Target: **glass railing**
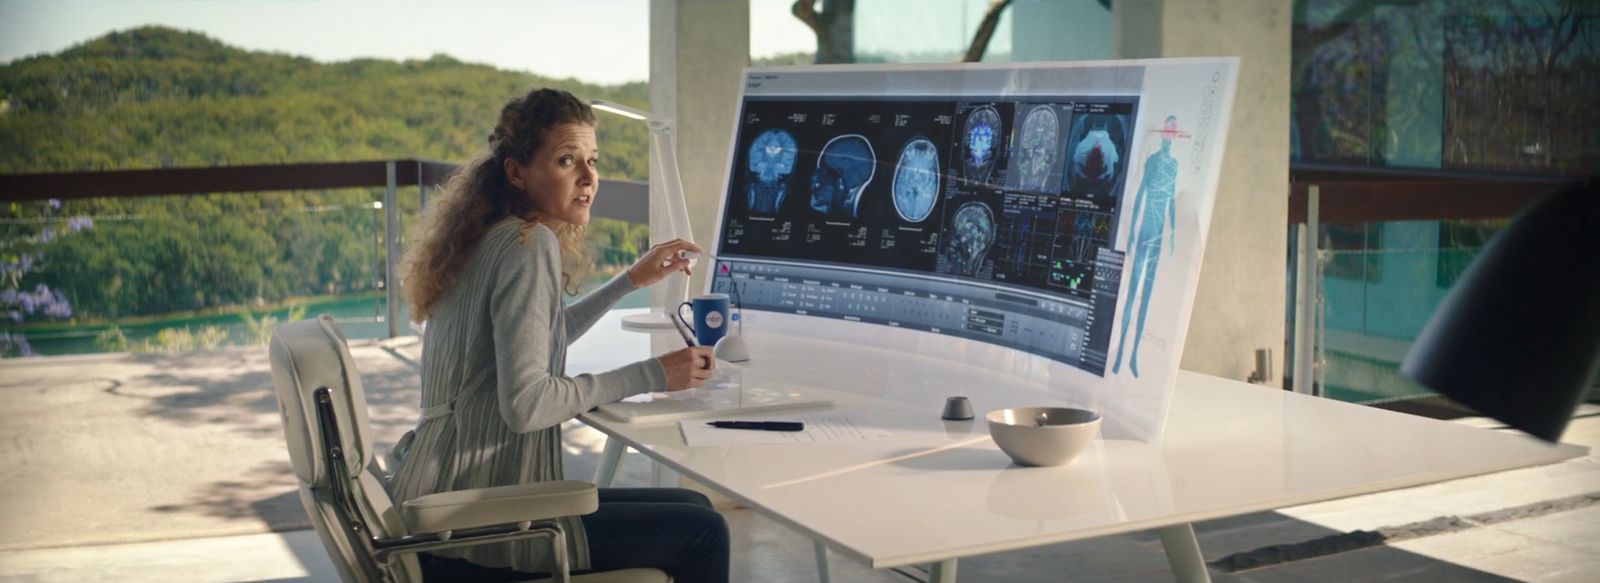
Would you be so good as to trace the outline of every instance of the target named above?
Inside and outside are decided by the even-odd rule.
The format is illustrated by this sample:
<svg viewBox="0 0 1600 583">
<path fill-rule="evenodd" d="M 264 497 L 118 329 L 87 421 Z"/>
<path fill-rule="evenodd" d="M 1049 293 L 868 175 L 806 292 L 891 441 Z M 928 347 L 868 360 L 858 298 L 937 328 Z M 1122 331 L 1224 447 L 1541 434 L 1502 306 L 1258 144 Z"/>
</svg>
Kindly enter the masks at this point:
<svg viewBox="0 0 1600 583">
<path fill-rule="evenodd" d="M 108 352 L 165 352 L 266 344 L 277 323 L 323 314 L 332 315 L 350 338 L 382 338 L 413 333 L 404 321 L 409 311 L 397 294 L 389 294 L 389 265 L 397 265 L 401 244 L 389 245 L 389 221 L 397 220 L 396 233 L 415 225 L 426 190 L 414 187 L 391 190 L 379 187 L 153 196 L 8 200 L 0 215 L 0 357 L 63 355 Z M 582 289 L 593 289 L 632 263 L 648 245 L 648 226 L 605 217 L 598 208 L 588 233 L 596 265 Z M 639 220 L 644 185 L 609 181 L 605 186 L 625 200 L 626 219 Z M 648 306 L 650 294 L 642 289 L 624 298 L 618 307 Z M 49 175 L 62 184 L 94 175 Z M 387 199 L 399 210 L 391 217 L 384 204 Z M 25 182 L 13 175 L 9 187 Z"/>
<path fill-rule="evenodd" d="M 1372 403 L 1432 395 L 1430 391 L 1400 374 L 1400 364 L 1424 325 L 1470 262 L 1505 221 L 1393 221 L 1374 223 L 1321 225 L 1316 297 L 1318 318 L 1315 331 L 1316 378 L 1320 395 L 1348 402 Z"/>
<path fill-rule="evenodd" d="M 0 220 L 0 247 L 15 265 L 11 276 L 0 282 L 0 301 L 10 299 L 5 327 L 12 347 L 8 356 L 189 350 L 266 342 L 275 323 L 324 312 L 336 316 L 346 331 L 361 338 L 386 335 L 384 213 L 381 190 L 343 189 L 324 191 L 78 199 L 16 202 Z M 18 297 L 30 293 L 35 301 L 48 295 L 53 304 L 48 311 Z M 403 216 L 414 216 L 416 201 L 411 200 Z"/>
</svg>

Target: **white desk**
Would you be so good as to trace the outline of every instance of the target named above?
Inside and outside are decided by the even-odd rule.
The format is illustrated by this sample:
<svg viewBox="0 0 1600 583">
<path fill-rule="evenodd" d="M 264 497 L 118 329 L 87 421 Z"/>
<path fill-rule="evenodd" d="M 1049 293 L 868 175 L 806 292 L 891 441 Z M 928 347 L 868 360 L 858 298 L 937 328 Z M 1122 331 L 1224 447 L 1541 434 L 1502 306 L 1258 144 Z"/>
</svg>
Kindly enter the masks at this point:
<svg viewBox="0 0 1600 583">
<path fill-rule="evenodd" d="M 582 420 L 609 436 L 608 456 L 619 456 L 624 444 L 828 546 L 878 568 L 933 562 L 937 580 L 953 581 L 957 558 L 1113 534 L 1159 529 L 1179 578 L 1204 580 L 1205 573 L 1190 523 L 1558 461 L 1585 454 L 1585 447 L 1547 445 L 1531 438 L 1322 399 L 1189 372 L 1180 374 L 1162 441 L 1152 444 L 1103 438 L 1073 464 L 1055 468 L 1014 467 L 989 438 L 981 414 L 1001 407 L 1063 403 L 1065 390 L 1009 389 L 978 366 L 947 364 L 919 357 L 898 358 L 888 350 L 751 335 L 754 358 L 742 371 L 745 385 L 776 383 L 834 398 L 837 408 L 891 430 L 890 438 L 831 444 L 784 444 L 687 448 L 675 423 L 627 424 L 588 414 Z M 609 338 L 584 348 L 584 371 L 642 358 L 644 341 Z M 944 398 L 964 394 L 972 399 L 980 418 L 971 422 L 945 422 L 938 417 Z M 739 416 L 780 419 L 793 414 Z M 804 355 L 803 363 L 780 355 Z"/>
</svg>

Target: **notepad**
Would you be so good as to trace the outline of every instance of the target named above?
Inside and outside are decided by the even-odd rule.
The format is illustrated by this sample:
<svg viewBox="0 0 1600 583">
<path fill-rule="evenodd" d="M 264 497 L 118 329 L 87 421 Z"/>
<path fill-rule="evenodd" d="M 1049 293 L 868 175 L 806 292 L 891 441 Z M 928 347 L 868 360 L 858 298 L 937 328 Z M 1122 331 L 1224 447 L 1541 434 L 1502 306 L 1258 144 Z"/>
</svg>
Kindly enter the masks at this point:
<svg viewBox="0 0 1600 583">
<path fill-rule="evenodd" d="M 890 432 L 880 427 L 874 426 L 855 416 L 847 414 L 833 413 L 781 419 L 805 422 L 805 430 L 796 432 L 786 432 L 713 428 L 706 425 L 707 420 L 685 420 L 678 424 L 688 447 L 710 447 L 761 444 L 794 443 L 815 443 L 860 441 L 887 437 Z"/>
</svg>

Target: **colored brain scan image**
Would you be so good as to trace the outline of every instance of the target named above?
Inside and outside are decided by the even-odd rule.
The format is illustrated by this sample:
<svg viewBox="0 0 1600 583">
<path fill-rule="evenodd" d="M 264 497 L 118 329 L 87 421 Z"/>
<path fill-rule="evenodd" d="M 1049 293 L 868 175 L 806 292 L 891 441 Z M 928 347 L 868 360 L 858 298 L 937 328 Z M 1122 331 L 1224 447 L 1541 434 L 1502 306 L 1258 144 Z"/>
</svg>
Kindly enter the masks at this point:
<svg viewBox="0 0 1600 583">
<path fill-rule="evenodd" d="M 901 151 L 892 186 L 892 196 L 895 209 L 902 219 L 911 222 L 920 222 L 927 218 L 934 206 L 940 188 L 940 168 L 935 143 L 925 138 L 917 137 L 908 142 Z"/>
<path fill-rule="evenodd" d="M 1040 191 L 1044 190 L 1056 161 L 1059 147 L 1059 118 L 1052 106 L 1042 105 L 1033 108 L 1024 119 L 1014 153 L 1014 167 L 1018 173 L 1014 185 L 1019 188 Z"/>
<path fill-rule="evenodd" d="M 1108 180 L 1114 177 L 1119 157 L 1116 145 L 1112 140 L 1108 131 L 1102 127 L 1089 130 L 1074 150 L 1073 159 L 1074 175 L 1079 178 L 1098 180 Z"/>
<path fill-rule="evenodd" d="M 810 206 L 815 210 L 833 218 L 852 219 L 856 216 L 860 195 L 875 174 L 875 154 L 871 145 L 863 135 L 849 134 L 833 138 L 823 148 L 818 158 L 817 167 L 811 182 L 812 189 Z"/>
<path fill-rule="evenodd" d="M 996 227 L 993 213 L 986 204 L 976 202 L 969 202 L 964 204 L 952 215 L 950 231 L 954 236 L 946 240 L 944 248 L 945 259 L 960 274 L 970 276 L 976 275 L 988 249 L 995 239 Z"/>
<path fill-rule="evenodd" d="M 1122 114 L 1088 114 L 1074 116 L 1072 132 L 1068 138 L 1069 158 L 1064 178 L 1067 190 L 1080 195 L 1110 195 L 1120 182 L 1126 166 L 1126 134 L 1127 116 Z"/>
<path fill-rule="evenodd" d="M 750 175 L 748 187 L 749 209 L 752 214 L 776 214 L 789 188 L 789 177 L 795 166 L 797 147 L 794 137 L 787 131 L 780 129 L 772 129 L 761 134 L 752 142 L 747 154 Z"/>
<path fill-rule="evenodd" d="M 1000 116 L 993 107 L 985 106 L 974 111 L 968 116 L 963 133 L 964 158 L 963 163 L 964 176 L 969 180 L 978 183 L 987 183 L 992 172 L 998 146 L 997 139 L 1000 133 Z"/>
</svg>

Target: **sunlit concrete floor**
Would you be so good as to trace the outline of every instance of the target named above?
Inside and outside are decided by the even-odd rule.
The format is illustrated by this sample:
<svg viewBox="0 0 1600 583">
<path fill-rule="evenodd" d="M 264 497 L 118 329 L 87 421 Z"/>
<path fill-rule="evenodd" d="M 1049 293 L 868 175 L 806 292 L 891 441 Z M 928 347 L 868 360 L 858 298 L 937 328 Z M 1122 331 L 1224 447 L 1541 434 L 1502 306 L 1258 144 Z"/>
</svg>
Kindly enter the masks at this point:
<svg viewBox="0 0 1600 583">
<path fill-rule="evenodd" d="M 337 576 L 298 506 L 272 398 L 264 349 L 239 348 L 180 354 L 49 358 L 0 362 L 0 389 L 9 405 L 0 414 L 0 554 L 0 581 L 330 581 Z M 1600 459 L 1592 454 L 1567 462 L 1197 524 L 1196 529 L 1215 581 L 1589 581 L 1600 568 Z M 1155 581 L 1171 579 L 1159 541 L 1151 531 L 961 560 L 961 581 Z M 817 577 L 811 542 L 748 509 L 724 510 L 734 533 L 734 581 L 814 581 Z M 416 341 L 360 343 L 353 350 L 369 388 L 378 443 L 391 443 L 414 420 Z M 595 432 L 575 423 L 565 428 L 568 475 L 591 477 L 602 439 Z M 875 571 L 834 554 L 833 581 L 926 581 L 917 569 Z M 1563 440 L 1594 448 L 1600 441 L 1600 408 L 1585 406 Z M 622 465 L 616 486 L 647 486 L 657 479 L 648 460 L 631 452 Z M 1379 531 L 1394 537 L 1388 542 L 1339 553 L 1327 550 L 1360 538 L 1356 531 Z M 1273 563 L 1274 549 L 1320 556 Z M 1265 559 L 1266 566 L 1236 571 L 1237 565 Z M 1466 419 L 1457 422 L 1494 426 L 1488 419 Z"/>
</svg>

